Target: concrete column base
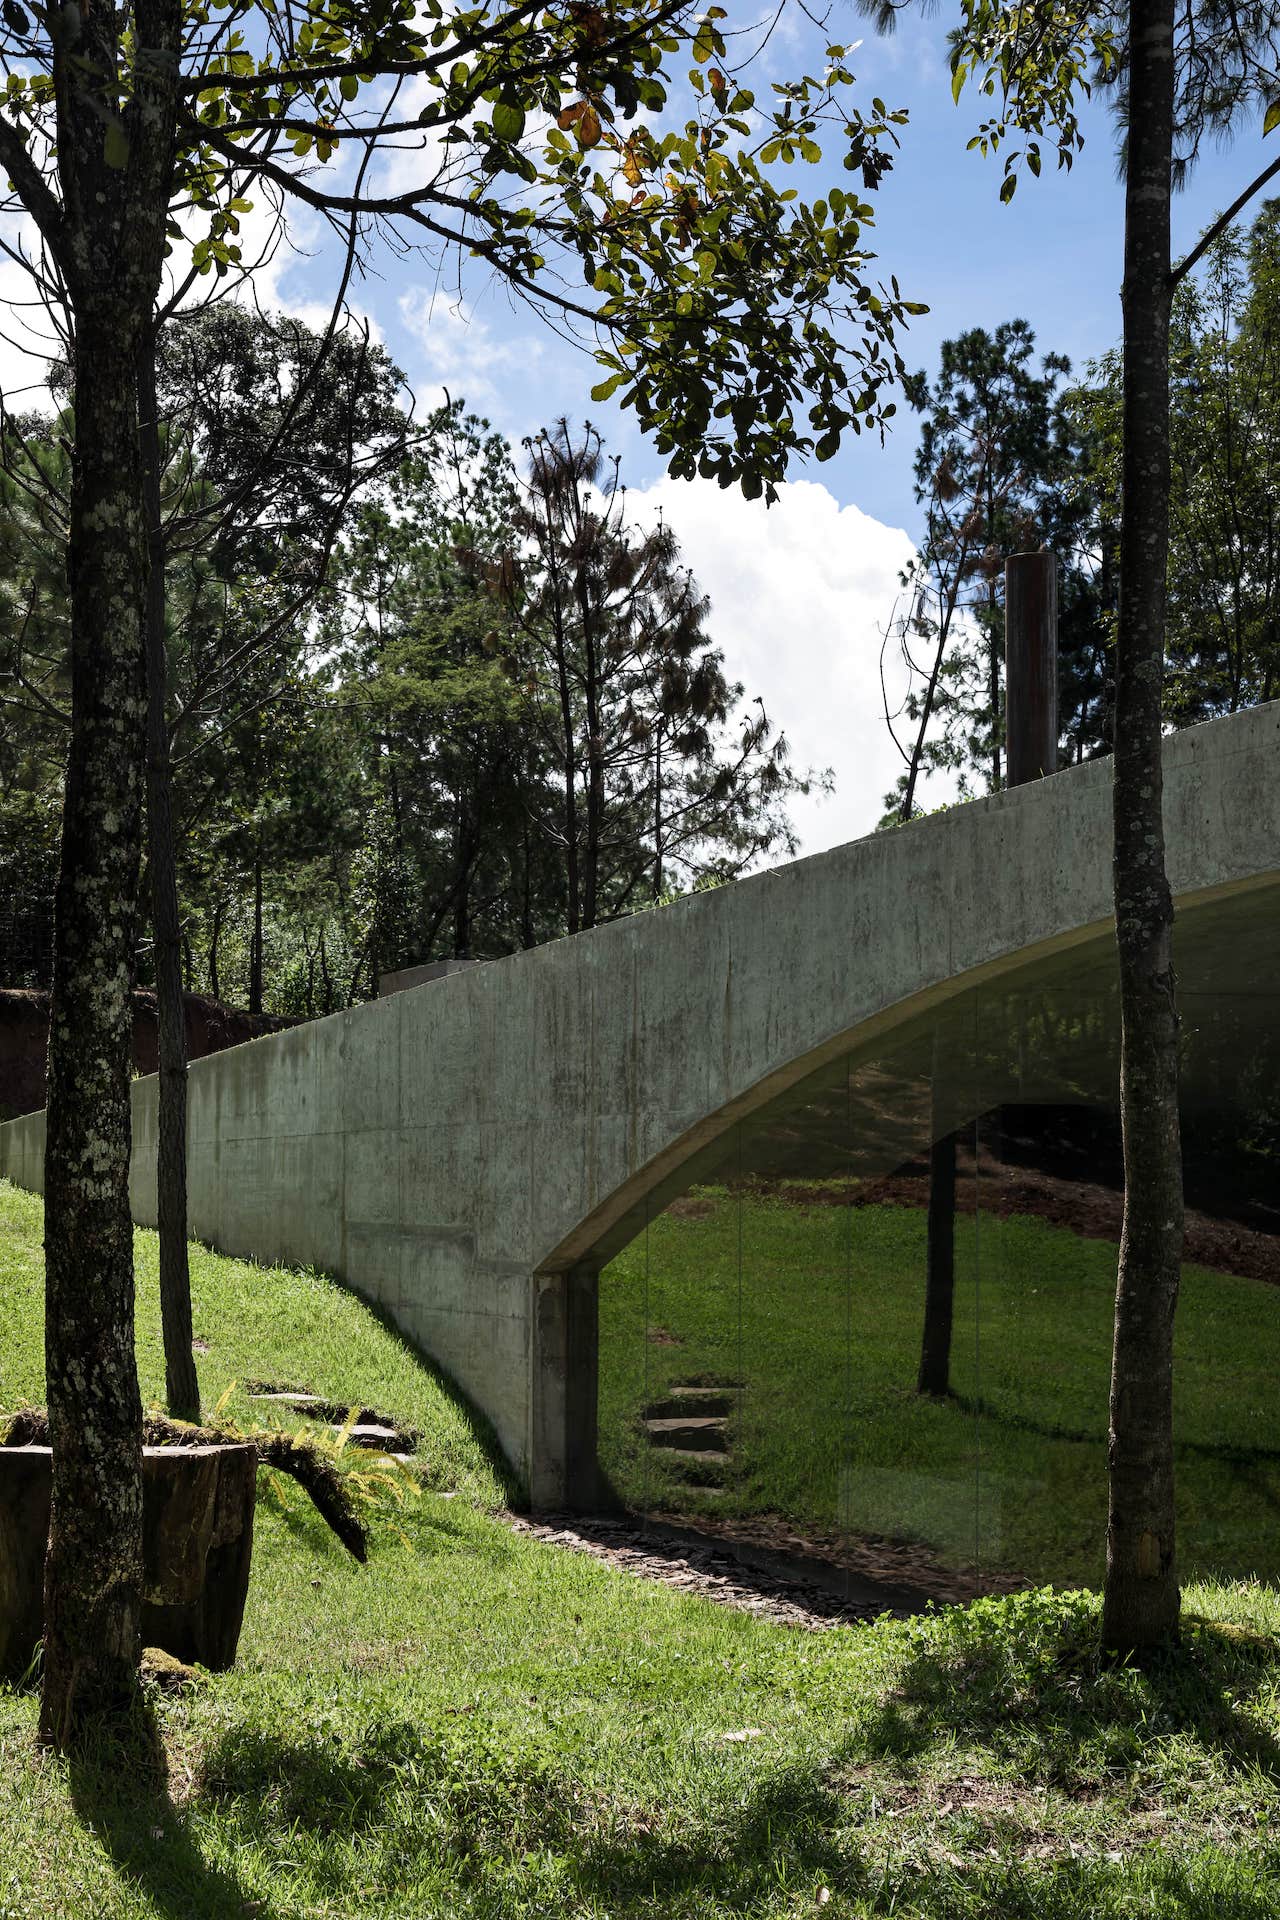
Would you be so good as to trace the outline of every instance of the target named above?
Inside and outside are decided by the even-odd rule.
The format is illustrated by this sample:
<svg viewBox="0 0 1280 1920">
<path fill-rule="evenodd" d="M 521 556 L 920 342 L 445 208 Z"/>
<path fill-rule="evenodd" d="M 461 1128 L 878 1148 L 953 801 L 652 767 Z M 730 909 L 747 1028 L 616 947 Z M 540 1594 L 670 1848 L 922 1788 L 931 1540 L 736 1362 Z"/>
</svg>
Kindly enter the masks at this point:
<svg viewBox="0 0 1280 1920">
<path fill-rule="evenodd" d="M 602 1492 L 597 1459 L 598 1314 L 599 1273 L 595 1268 L 579 1267 L 566 1273 L 535 1275 L 533 1280 L 532 1427 L 530 1451 L 530 1499 L 534 1511 L 590 1512 L 599 1506 Z"/>
</svg>

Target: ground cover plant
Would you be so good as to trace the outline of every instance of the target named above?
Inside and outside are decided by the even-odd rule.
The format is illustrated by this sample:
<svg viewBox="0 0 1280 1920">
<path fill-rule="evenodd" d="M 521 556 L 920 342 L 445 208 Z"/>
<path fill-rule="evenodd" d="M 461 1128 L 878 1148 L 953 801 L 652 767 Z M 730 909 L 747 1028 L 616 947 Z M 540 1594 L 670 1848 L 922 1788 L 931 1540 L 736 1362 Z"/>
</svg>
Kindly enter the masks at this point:
<svg viewBox="0 0 1280 1920">
<path fill-rule="evenodd" d="M 728 1519 L 779 1513 L 798 1528 L 926 1543 L 942 1566 L 1063 1584 L 1101 1584 L 1106 1520 L 1105 1454 L 1116 1249 L 1029 1217 L 998 1218 L 994 1210 L 958 1220 L 950 1398 L 933 1399 L 915 1392 L 924 1303 L 925 1215 L 919 1208 L 827 1205 L 813 1181 L 798 1204 L 784 1182 L 743 1187 L 702 1189 L 661 1216 L 606 1268 L 601 1287 L 601 1450 L 606 1471 L 628 1505 Z M 1236 1578 L 1280 1573 L 1280 1405 L 1275 1397 L 1280 1301 L 1272 1284 L 1185 1266 L 1175 1339 L 1180 1550 L 1187 1570 Z M 677 1384 L 702 1379 L 737 1383 L 725 1465 L 690 1463 L 648 1443 L 642 1416 Z"/>
<path fill-rule="evenodd" d="M 450 1916 L 683 1917 L 910 1914 L 924 1920 L 1117 1920 L 1148 1914 L 1182 1920 L 1262 1920 L 1280 1905 L 1280 1603 L 1271 1589 L 1243 1583 L 1191 1589 L 1186 1647 L 1145 1671 L 1099 1668 L 1094 1598 L 1038 1591 L 903 1621 L 814 1633 L 778 1627 L 515 1536 L 495 1514 L 508 1494 L 486 1437 L 444 1384 L 357 1300 L 318 1277 L 265 1270 L 191 1250 L 206 1396 L 255 1365 L 284 1383 L 373 1398 L 416 1430 L 427 1489 L 359 1569 L 300 1502 L 286 1510 L 263 1487 L 250 1598 L 238 1668 L 154 1703 L 168 1759 L 167 1787 L 102 1767 L 89 1750 L 69 1761 L 35 1753 L 36 1693 L 0 1686 L 0 1914 L 7 1920 L 203 1920 Z M 40 1204 L 0 1184 L 0 1403 L 41 1393 Z M 149 1392 L 162 1381 L 153 1235 L 139 1234 L 139 1356 Z"/>
</svg>

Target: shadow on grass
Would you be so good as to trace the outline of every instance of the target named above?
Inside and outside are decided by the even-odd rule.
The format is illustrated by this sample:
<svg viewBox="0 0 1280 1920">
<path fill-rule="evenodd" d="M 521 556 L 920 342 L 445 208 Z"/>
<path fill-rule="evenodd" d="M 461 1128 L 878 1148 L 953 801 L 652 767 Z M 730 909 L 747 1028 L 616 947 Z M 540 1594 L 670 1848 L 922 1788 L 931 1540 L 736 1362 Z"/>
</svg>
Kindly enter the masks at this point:
<svg viewBox="0 0 1280 1920">
<path fill-rule="evenodd" d="M 810 1769 L 794 1768 L 766 1781 L 744 1797 L 726 1790 L 721 1803 L 701 1820 L 644 1834 L 615 1832 L 593 1837 L 572 1869 L 576 1889 L 612 1920 L 628 1915 L 701 1920 L 704 1914 L 782 1914 L 814 1909 L 819 1888 L 828 1890 L 837 1912 L 931 1920 L 1126 1920 L 1139 1912 L 1160 1914 L 1162 1920 L 1275 1920 L 1280 1883 L 1273 1869 L 1253 1863 L 1153 1854 L 1144 1863 L 1062 1858 L 1051 1868 L 997 1857 L 930 1858 L 924 1845 L 914 1855 L 866 1841 L 851 1822 L 848 1805 Z"/>
<path fill-rule="evenodd" d="M 1104 1448 L 1107 1437 L 1105 1415 L 1094 1429 L 1073 1427 L 1033 1417 L 1010 1408 L 1001 1408 L 982 1396 L 971 1396 L 949 1388 L 937 1399 L 969 1416 L 979 1417 L 993 1426 L 1062 1444 Z M 1174 1445 L 1175 1457 L 1187 1459 L 1203 1459 L 1247 1469 L 1280 1463 L 1280 1447 L 1248 1446 L 1241 1442 L 1191 1440 L 1179 1438 Z"/>
<path fill-rule="evenodd" d="M 168 1920 L 237 1920 L 258 1909 L 246 1887 L 233 1875 L 209 1863 L 188 1831 L 183 1814 L 174 1807 L 168 1789 L 163 1752 L 150 1711 L 142 1710 L 136 1722 L 117 1737 L 77 1751 L 68 1763 L 71 1799 L 78 1818 L 97 1837 L 124 1879 L 139 1889 Z"/>
<path fill-rule="evenodd" d="M 320 1731 L 293 1740 L 246 1728 L 228 1735 L 209 1757 L 200 1795 L 230 1842 L 267 1847 L 280 1832 L 304 1833 L 309 1870 L 336 1892 L 358 1859 L 383 1858 L 395 1882 L 428 1867 L 443 1898 L 478 1913 L 525 1912 L 531 1896 L 556 1909 L 624 1919 L 702 1920 L 707 1914 L 771 1914 L 807 1910 L 825 1886 L 841 1911 L 947 1920 L 1113 1920 L 1148 1911 L 1176 1920 L 1274 1920 L 1280 1905 L 1276 1860 L 1206 1847 L 1207 1833 L 1191 1834 L 1181 1851 L 1150 1848 L 1123 1860 L 1070 1856 L 1066 1840 L 1052 1865 L 989 1853 L 985 1837 L 962 1861 L 926 1833 L 904 1844 L 865 1829 L 866 1814 L 843 1780 L 846 1769 L 911 1757 L 968 1738 L 997 1756 L 1013 1693 L 1029 1683 L 1016 1631 L 1012 1659 L 995 1646 L 996 1629 L 970 1644 L 945 1621 L 928 1623 L 938 1647 L 910 1663 L 895 1694 L 892 1714 L 863 1727 L 838 1751 L 762 1764 L 754 1775 L 710 1757 L 703 1777 L 685 1781 L 678 1804 L 658 1805 L 621 1787 L 606 1794 L 502 1728 L 460 1715 L 443 1725 L 372 1724 L 352 1741 Z M 1025 1645 L 1043 1666 L 1039 1697 L 1024 1708 L 1025 1760 L 1036 1750 L 1069 1781 L 1084 1736 L 1143 1709 L 1194 1735 L 1218 1767 L 1280 1778 L 1276 1745 L 1233 1706 L 1230 1695 L 1263 1694 L 1275 1663 L 1275 1647 L 1196 1630 L 1193 1647 L 1152 1670 L 1081 1673 L 1080 1619 L 1068 1616 L 1056 1643 L 1042 1628 Z M 398 1888 L 378 1882 L 377 1896 L 392 1901 Z M 1123 1782 L 1108 1788 L 1123 1807 Z"/>
<path fill-rule="evenodd" d="M 868 1757 L 909 1762 L 926 1753 L 942 1735 L 978 1743 L 1038 1781 L 1070 1787 L 1100 1774 L 1124 1776 L 1148 1757 L 1154 1742 L 1178 1736 L 1198 1747 L 1215 1770 L 1230 1777 L 1259 1775 L 1280 1790 L 1280 1742 L 1269 1723 L 1278 1649 L 1270 1638 L 1188 1618 L 1182 1645 L 1155 1654 L 1139 1665 L 1106 1662 L 1098 1644 L 1098 1606 L 1095 1596 L 1042 1591 L 957 1609 L 933 1624 L 893 1689 L 864 1728 L 863 1745 Z"/>
</svg>

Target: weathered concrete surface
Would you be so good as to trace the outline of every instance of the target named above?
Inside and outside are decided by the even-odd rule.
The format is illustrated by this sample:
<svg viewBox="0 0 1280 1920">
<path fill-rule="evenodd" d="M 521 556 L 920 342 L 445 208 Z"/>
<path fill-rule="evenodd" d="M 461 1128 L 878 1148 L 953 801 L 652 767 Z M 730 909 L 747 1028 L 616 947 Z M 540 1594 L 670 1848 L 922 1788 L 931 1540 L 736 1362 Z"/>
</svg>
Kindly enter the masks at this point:
<svg viewBox="0 0 1280 1920">
<path fill-rule="evenodd" d="M 880 1045 L 890 1030 L 973 986 L 1104 933 L 1110 917 L 1110 764 L 1101 761 L 500 962 L 485 965 L 194 1064 L 190 1076 L 190 1195 L 192 1232 L 217 1247 L 265 1262 L 309 1263 L 341 1276 L 384 1307 L 486 1412 L 540 1504 L 562 1504 L 591 1447 L 595 1273 L 729 1127 L 843 1052 Z M 1280 703 L 1173 737 L 1165 751 L 1171 881 L 1182 904 L 1280 885 Z M 140 1222 L 154 1220 L 155 1082 L 135 1086 L 134 1210 Z M 43 1115 L 0 1127 L 0 1171 L 25 1187 L 41 1187 Z"/>
</svg>

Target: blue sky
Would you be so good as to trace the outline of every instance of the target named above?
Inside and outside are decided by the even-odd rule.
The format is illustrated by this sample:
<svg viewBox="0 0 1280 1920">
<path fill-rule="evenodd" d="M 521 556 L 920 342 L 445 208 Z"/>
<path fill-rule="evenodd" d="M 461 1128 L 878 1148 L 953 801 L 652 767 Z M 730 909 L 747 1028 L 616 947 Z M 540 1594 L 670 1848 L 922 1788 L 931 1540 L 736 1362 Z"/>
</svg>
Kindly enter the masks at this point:
<svg viewBox="0 0 1280 1920">
<path fill-rule="evenodd" d="M 898 764 L 884 723 L 880 687 L 881 642 L 919 515 L 910 488 L 916 429 L 905 408 L 886 443 L 853 439 L 826 465 L 798 468 L 772 513 L 704 483 L 670 483 L 628 414 L 588 399 L 598 372 L 588 356 L 564 343 L 499 288 L 466 281 L 463 297 L 424 281 L 420 262 L 383 257 L 358 295 L 425 404 L 446 386 L 485 412 L 514 442 L 561 413 L 593 419 L 620 453 L 638 517 L 664 511 L 714 605 L 713 631 L 730 666 L 790 736 L 797 765 L 831 768 L 836 794 L 799 802 L 795 818 L 806 852 L 871 830 Z M 764 98 L 768 79 L 818 67 L 826 39 L 863 42 L 850 59 L 862 94 L 910 111 L 895 169 L 878 192 L 874 244 L 882 271 L 896 273 L 905 295 L 931 305 L 902 343 L 909 366 L 933 369 L 941 340 L 966 328 L 1023 316 L 1034 326 L 1041 347 L 1067 353 L 1078 368 L 1119 339 L 1123 212 L 1112 125 L 1103 105 L 1088 110 L 1086 147 L 1072 170 L 1025 179 L 1009 207 L 999 204 L 1000 164 L 964 150 L 982 112 L 971 93 L 952 103 L 945 34 L 955 9 L 904 16 L 895 35 L 884 40 L 846 4 L 836 7 L 822 36 L 795 13 L 775 32 L 749 83 Z M 1260 129 L 1254 125 L 1229 148 L 1210 152 L 1176 207 L 1175 249 L 1181 251 L 1264 164 Z M 307 261 L 281 262 L 275 284 L 281 302 L 297 306 L 320 297 L 330 276 L 323 252 Z M 795 184 L 810 197 L 843 176 L 837 160 L 810 169 L 797 164 Z M 732 25 L 759 17 L 735 4 Z M 412 178 L 413 157 L 402 156 L 398 177 Z M 947 797 L 935 786 L 925 803 Z"/>
<path fill-rule="evenodd" d="M 879 38 L 845 1 L 831 16 L 831 37 L 863 41 L 851 57 L 861 96 L 879 95 L 910 113 L 895 168 L 878 193 L 874 244 L 882 269 L 896 273 L 906 295 L 929 302 L 931 313 L 914 322 L 902 345 L 910 365 L 934 366 L 940 341 L 955 331 L 1019 316 L 1031 321 L 1042 346 L 1066 352 L 1079 367 L 1118 338 L 1123 204 L 1109 116 L 1102 105 L 1090 110 L 1087 145 L 1072 170 L 1024 179 L 1011 206 L 999 204 L 1000 162 L 964 151 L 981 111 L 972 92 L 953 105 L 945 44 L 950 8 L 929 17 L 905 14 L 894 36 Z M 469 284 L 464 314 L 417 279 L 415 263 L 382 259 L 383 282 L 367 284 L 365 298 L 414 383 L 426 391 L 439 373 L 480 399 L 500 426 L 517 436 L 558 410 L 591 414 L 625 454 L 627 473 L 641 487 L 657 479 L 662 465 L 614 403 L 592 407 L 588 390 L 598 374 L 587 357 L 562 343 L 501 289 Z M 853 502 L 888 523 L 912 528 L 917 515 L 911 492 L 914 423 L 904 414 L 885 446 L 855 439 L 826 467 L 808 469 L 843 503 Z M 1262 164 L 1261 136 L 1254 127 L 1227 149 L 1210 153 L 1177 205 L 1177 240 L 1186 245 Z M 803 33 L 779 29 L 752 77 L 762 100 L 768 78 L 816 64 L 823 40 L 806 24 Z M 794 184 L 809 197 L 844 177 L 837 164 L 795 168 Z M 326 277 L 324 258 L 287 280 L 320 291 Z"/>
</svg>

